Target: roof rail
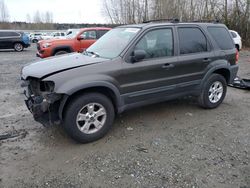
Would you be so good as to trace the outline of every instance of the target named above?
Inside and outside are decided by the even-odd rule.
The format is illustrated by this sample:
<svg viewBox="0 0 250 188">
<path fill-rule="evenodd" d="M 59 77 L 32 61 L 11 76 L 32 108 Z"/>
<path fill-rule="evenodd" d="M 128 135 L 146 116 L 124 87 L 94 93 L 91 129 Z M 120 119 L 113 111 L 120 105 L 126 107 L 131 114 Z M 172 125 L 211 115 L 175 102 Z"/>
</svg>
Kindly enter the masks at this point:
<svg viewBox="0 0 250 188">
<path fill-rule="evenodd" d="M 143 21 L 143 23 L 147 23 L 158 22 L 165 22 L 178 23 L 180 22 L 178 18 L 172 18 L 170 19 L 157 19 L 153 20 Z"/>
<path fill-rule="evenodd" d="M 217 19 L 213 20 L 194 20 L 190 22 L 200 22 L 213 23 L 219 23 L 221 22 Z"/>
</svg>

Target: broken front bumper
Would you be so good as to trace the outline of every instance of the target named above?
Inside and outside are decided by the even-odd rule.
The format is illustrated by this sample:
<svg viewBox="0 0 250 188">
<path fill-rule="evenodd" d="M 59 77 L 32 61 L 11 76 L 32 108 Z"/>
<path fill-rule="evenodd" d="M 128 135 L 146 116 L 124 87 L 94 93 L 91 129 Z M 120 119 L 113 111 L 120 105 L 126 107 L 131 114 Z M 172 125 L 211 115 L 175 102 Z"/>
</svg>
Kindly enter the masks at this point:
<svg viewBox="0 0 250 188">
<path fill-rule="evenodd" d="M 35 120 L 40 123 L 47 127 L 60 121 L 58 115 L 59 102 L 61 97 L 60 95 L 53 93 L 46 93 L 42 96 L 37 96 L 33 95 L 30 89 L 29 90 L 29 85 L 26 84 L 25 86 L 23 83 L 22 87 L 24 88 L 25 102 L 26 105 L 30 112 L 32 113 Z"/>
</svg>

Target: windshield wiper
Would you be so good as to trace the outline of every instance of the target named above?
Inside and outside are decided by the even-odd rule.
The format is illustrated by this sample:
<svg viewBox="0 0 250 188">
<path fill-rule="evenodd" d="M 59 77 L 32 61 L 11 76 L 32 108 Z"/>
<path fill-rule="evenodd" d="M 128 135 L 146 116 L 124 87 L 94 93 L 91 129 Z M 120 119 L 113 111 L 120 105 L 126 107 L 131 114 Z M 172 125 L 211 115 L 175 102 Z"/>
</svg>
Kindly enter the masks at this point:
<svg viewBox="0 0 250 188">
<path fill-rule="evenodd" d="M 95 57 L 99 57 L 101 56 L 97 53 L 92 51 L 85 51 L 85 53 L 90 54 L 91 54 Z"/>
</svg>

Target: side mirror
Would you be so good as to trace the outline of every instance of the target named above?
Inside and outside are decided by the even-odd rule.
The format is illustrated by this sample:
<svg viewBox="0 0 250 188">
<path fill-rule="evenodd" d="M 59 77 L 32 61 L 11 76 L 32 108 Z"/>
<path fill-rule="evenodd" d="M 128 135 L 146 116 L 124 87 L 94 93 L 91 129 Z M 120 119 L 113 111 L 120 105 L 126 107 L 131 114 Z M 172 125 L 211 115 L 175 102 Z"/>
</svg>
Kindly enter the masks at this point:
<svg viewBox="0 0 250 188">
<path fill-rule="evenodd" d="M 78 37 L 77 35 L 77 40 L 83 40 L 85 38 L 81 35 L 79 35 Z"/>
<path fill-rule="evenodd" d="M 135 63 L 133 62 L 138 62 L 142 60 L 146 57 L 146 53 L 145 50 L 135 50 L 132 54 L 132 62 Z"/>
</svg>

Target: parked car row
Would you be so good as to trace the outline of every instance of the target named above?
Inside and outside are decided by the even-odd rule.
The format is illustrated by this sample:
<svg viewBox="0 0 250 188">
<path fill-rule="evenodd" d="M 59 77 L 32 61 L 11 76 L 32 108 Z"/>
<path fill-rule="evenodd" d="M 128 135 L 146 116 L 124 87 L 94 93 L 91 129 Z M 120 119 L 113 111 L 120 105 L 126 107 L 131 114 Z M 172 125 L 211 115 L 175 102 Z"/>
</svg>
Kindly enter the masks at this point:
<svg viewBox="0 0 250 188">
<path fill-rule="evenodd" d="M 44 58 L 56 55 L 59 55 L 72 52 L 82 52 L 91 45 L 103 35 L 111 28 L 84 28 L 82 29 L 69 29 L 65 32 L 60 31 L 48 33 L 43 33 L 39 32 L 33 33 L 25 33 L 21 31 L 5 30 L 0 30 L 0 49 L 13 49 L 18 52 L 23 51 L 24 48 L 28 48 L 30 45 L 30 43 L 37 43 L 37 56 Z M 237 31 L 229 30 L 238 51 L 242 50 L 242 41 L 240 36 Z"/>
<path fill-rule="evenodd" d="M 33 33 L 29 34 L 30 41 L 33 43 L 36 43 L 41 40 L 56 39 L 60 38 L 64 38 L 66 36 L 66 32 L 57 31 L 59 32 L 46 33 L 42 33 L 36 32 L 38 33 Z"/>
</svg>

